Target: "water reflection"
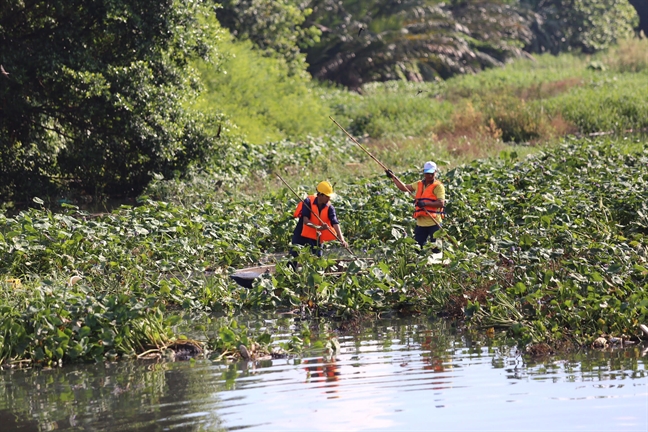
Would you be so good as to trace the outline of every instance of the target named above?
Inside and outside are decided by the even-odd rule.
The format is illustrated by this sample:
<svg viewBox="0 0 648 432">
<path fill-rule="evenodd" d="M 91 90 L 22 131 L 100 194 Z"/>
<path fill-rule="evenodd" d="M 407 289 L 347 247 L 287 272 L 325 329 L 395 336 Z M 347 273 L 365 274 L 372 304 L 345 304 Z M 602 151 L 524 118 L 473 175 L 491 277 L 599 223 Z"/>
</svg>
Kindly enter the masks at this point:
<svg viewBox="0 0 648 432">
<path fill-rule="evenodd" d="M 226 364 L 200 360 L 194 362 L 160 363 L 129 362 L 78 366 L 58 370 L 0 371 L 0 431 L 85 430 L 355 430 L 648 430 L 646 362 L 641 347 L 602 352 L 584 351 L 534 362 L 515 348 L 487 337 L 457 332 L 450 324 L 419 319 L 368 322 L 350 330 L 337 330 L 334 323 L 309 323 L 286 320 L 272 327 L 277 340 L 287 340 L 308 324 L 315 343 L 320 339 L 322 348 L 306 352 L 302 357 Z M 259 323 L 255 317 L 247 326 Z"/>
<path fill-rule="evenodd" d="M 141 363 L 122 362 L 115 364 L 108 363 L 92 365 L 72 366 L 59 369 L 3 371 L 0 375 L 0 422 L 2 431 L 21 430 L 47 431 L 54 430 L 129 430 L 178 425 L 191 426 L 188 430 L 198 430 L 198 426 L 206 422 L 212 425 L 219 425 L 219 420 L 211 409 L 201 412 L 201 407 L 207 402 L 212 406 L 216 383 L 210 380 L 209 371 L 190 368 L 178 363 Z"/>
<path fill-rule="evenodd" d="M 306 372 L 306 383 L 313 383 L 324 389 L 328 399 L 338 398 L 336 387 L 338 387 L 339 378 L 341 374 L 339 365 L 336 362 L 336 358 L 332 356 L 327 356 L 314 359 L 305 359 L 302 364 L 307 365 L 304 369 Z"/>
</svg>

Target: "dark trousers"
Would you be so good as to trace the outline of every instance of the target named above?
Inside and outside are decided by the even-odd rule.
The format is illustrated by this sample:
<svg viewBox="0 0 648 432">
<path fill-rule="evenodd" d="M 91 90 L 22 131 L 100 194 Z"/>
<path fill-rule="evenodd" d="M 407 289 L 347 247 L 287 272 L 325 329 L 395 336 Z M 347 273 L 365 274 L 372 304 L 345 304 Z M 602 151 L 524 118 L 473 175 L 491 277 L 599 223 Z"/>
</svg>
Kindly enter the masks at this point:
<svg viewBox="0 0 648 432">
<path fill-rule="evenodd" d="M 439 231 L 439 225 L 435 225 L 427 227 L 415 226 L 414 235 L 416 241 L 422 248 L 429 239 L 433 241 L 435 240 L 433 236 L 435 232 Z M 435 246 L 432 251 L 434 253 L 439 253 L 440 249 Z"/>
<path fill-rule="evenodd" d="M 322 248 L 318 244 L 316 240 L 307 238 L 295 233 L 294 232 L 292 239 L 292 244 L 295 245 L 308 246 L 313 254 L 321 258 L 322 254 Z M 298 248 L 291 248 L 290 253 L 292 257 L 297 257 L 299 253 Z"/>
</svg>

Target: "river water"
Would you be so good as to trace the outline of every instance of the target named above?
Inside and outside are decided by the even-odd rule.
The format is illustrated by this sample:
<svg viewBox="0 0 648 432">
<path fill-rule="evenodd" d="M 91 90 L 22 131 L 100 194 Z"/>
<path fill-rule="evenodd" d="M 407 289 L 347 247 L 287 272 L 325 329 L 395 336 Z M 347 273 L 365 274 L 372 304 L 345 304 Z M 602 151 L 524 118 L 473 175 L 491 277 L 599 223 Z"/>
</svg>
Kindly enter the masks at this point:
<svg viewBox="0 0 648 432">
<path fill-rule="evenodd" d="M 0 432 L 53 430 L 96 431 L 218 431 L 222 430 L 279 431 L 648 431 L 648 378 L 644 345 L 605 351 L 588 350 L 533 361 L 515 348 L 484 336 L 459 332 L 447 322 L 418 319 L 389 319 L 366 322 L 337 331 L 334 324 L 319 324 L 312 332 L 326 346 L 311 350 L 298 357 L 228 364 L 204 359 L 174 362 L 124 361 L 115 363 L 72 365 L 50 370 L 0 370 Z M 284 333 L 275 335 L 281 341 L 307 324 L 288 319 Z"/>
</svg>

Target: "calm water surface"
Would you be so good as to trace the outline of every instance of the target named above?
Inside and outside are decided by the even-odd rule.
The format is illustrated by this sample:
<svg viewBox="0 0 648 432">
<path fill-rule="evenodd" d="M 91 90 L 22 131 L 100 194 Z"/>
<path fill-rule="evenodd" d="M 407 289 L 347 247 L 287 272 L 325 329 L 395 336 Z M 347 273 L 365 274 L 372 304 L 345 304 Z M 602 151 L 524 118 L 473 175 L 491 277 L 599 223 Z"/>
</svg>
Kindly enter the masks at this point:
<svg viewBox="0 0 648 432">
<path fill-rule="evenodd" d="M 89 431 L 165 430 L 194 431 L 243 430 L 258 431 L 590 431 L 648 431 L 648 375 L 642 346 L 604 352 L 590 351 L 535 362 L 519 354 L 515 348 L 499 346 L 486 337 L 478 340 L 457 332 L 445 323 L 422 320 L 379 320 L 345 331 L 334 331 L 334 325 L 312 328 L 322 342 L 339 341 L 339 351 L 321 348 L 296 358 L 227 364 L 205 360 L 160 363 L 140 362 L 71 366 L 53 370 L 0 371 L 0 431 L 84 430 Z M 285 338 L 305 324 L 288 321 L 278 339 Z"/>
</svg>

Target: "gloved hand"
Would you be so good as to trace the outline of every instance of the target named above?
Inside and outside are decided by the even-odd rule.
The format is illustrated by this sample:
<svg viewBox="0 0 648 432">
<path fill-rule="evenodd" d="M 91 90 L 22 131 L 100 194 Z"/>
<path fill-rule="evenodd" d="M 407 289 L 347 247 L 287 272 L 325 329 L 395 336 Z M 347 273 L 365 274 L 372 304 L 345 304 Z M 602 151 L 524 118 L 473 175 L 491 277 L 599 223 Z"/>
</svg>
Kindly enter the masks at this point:
<svg viewBox="0 0 648 432">
<path fill-rule="evenodd" d="M 386 176 L 391 179 L 395 178 L 394 177 L 394 175 L 393 171 L 388 169 L 389 170 L 385 170 Z"/>
</svg>

